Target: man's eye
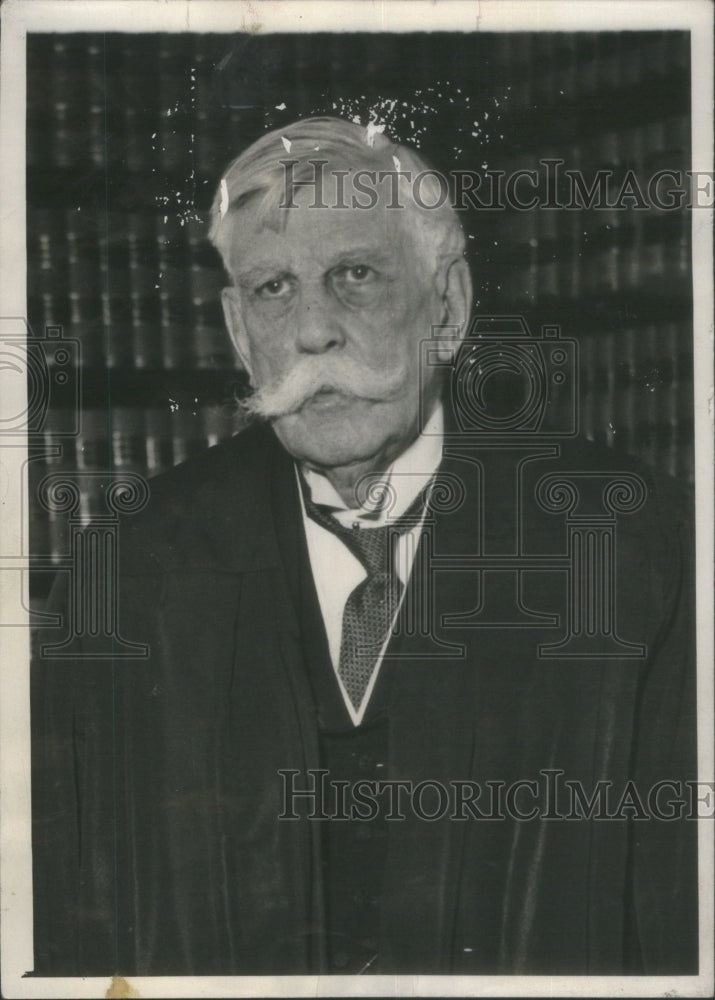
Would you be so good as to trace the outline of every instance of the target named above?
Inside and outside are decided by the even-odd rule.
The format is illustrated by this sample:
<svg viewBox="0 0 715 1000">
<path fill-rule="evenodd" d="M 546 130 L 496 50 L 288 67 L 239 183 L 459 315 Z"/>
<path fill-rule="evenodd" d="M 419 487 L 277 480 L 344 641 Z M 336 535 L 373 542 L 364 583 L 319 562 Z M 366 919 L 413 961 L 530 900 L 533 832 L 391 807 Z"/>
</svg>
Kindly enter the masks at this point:
<svg viewBox="0 0 715 1000">
<path fill-rule="evenodd" d="M 289 278 L 281 278 L 273 279 L 263 284 L 256 289 L 256 295 L 261 298 L 266 299 L 273 299 L 285 297 L 290 293 L 292 286 Z"/>
<path fill-rule="evenodd" d="M 360 264 L 346 267 L 342 269 L 339 276 L 348 284 L 364 284 L 375 279 L 376 275 L 373 269 L 366 265 Z"/>
<path fill-rule="evenodd" d="M 380 274 L 368 265 L 360 263 L 351 265 L 342 265 L 336 268 L 331 272 L 330 279 L 333 290 L 346 305 L 357 307 L 363 307 L 371 305 L 378 298 L 383 287 Z"/>
</svg>

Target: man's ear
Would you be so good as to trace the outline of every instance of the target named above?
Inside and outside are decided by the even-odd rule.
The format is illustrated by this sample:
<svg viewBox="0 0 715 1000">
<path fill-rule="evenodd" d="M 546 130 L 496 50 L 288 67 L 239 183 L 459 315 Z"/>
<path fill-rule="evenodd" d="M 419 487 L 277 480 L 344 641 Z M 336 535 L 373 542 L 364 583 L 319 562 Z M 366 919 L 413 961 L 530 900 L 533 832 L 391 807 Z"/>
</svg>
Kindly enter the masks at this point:
<svg viewBox="0 0 715 1000">
<path fill-rule="evenodd" d="M 452 361 L 460 343 L 466 335 L 471 312 L 473 290 L 469 266 L 463 256 L 454 256 L 450 255 L 441 259 L 437 274 L 437 291 L 440 298 L 441 319 L 440 324 L 444 329 L 440 331 L 438 326 L 434 331 L 435 338 L 444 340 L 444 351 L 440 348 L 438 352 L 441 361 Z"/>
<path fill-rule="evenodd" d="M 221 298 L 225 321 L 229 335 L 243 367 L 250 377 L 252 372 L 250 357 L 250 346 L 243 317 L 239 293 L 235 287 L 227 287 L 222 290 Z"/>
</svg>

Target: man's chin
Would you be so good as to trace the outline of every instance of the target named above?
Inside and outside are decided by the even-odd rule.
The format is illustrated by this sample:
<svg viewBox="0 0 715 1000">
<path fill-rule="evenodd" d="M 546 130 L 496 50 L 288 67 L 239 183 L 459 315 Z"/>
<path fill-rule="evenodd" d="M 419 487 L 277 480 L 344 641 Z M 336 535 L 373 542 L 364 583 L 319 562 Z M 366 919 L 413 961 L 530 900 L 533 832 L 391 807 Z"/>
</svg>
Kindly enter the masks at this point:
<svg viewBox="0 0 715 1000">
<path fill-rule="evenodd" d="M 277 418 L 273 423 L 278 438 L 289 453 L 299 460 L 326 466 L 341 466 L 365 460 L 379 450 L 384 437 L 384 423 L 375 420 L 374 405 L 336 393 L 321 393 L 314 397 L 296 413 Z"/>
</svg>

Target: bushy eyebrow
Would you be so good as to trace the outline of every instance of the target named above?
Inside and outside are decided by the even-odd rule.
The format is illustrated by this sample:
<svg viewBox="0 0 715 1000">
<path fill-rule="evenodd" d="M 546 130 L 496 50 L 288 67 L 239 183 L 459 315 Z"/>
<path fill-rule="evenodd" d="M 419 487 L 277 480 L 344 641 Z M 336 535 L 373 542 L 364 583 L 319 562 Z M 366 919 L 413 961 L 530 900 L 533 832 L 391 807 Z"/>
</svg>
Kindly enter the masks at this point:
<svg viewBox="0 0 715 1000">
<path fill-rule="evenodd" d="M 238 270 L 235 277 L 238 284 L 250 287 L 260 285 L 268 281 L 275 280 L 285 277 L 292 277 L 294 276 L 290 270 L 285 268 L 280 269 L 268 262 L 243 270 Z"/>
<path fill-rule="evenodd" d="M 323 262 L 324 274 L 328 274 L 337 267 L 361 263 L 388 268 L 395 263 L 395 255 L 388 250 L 374 245 L 359 246 L 349 245 L 331 253 L 330 259 Z M 244 269 L 236 268 L 236 279 L 239 284 L 249 287 L 254 287 L 267 281 L 285 277 L 296 278 L 293 268 L 283 266 L 277 261 L 266 261 Z"/>
<path fill-rule="evenodd" d="M 350 246 L 337 251 L 332 257 L 334 261 L 325 269 L 329 270 L 346 262 L 363 262 L 368 264 L 372 263 L 385 266 L 391 263 L 394 259 L 394 255 L 381 247 L 365 245 L 367 246 Z"/>
</svg>

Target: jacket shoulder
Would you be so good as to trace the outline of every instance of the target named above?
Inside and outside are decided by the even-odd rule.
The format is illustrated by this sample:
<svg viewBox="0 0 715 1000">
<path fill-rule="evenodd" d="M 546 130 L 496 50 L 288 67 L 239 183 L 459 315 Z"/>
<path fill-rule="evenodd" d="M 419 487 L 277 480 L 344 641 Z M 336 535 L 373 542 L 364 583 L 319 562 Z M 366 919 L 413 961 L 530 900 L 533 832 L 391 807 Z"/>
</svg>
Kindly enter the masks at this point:
<svg viewBox="0 0 715 1000">
<path fill-rule="evenodd" d="M 606 478 L 612 477 L 614 484 L 626 478 L 635 486 L 639 485 L 643 493 L 642 513 L 646 520 L 661 523 L 668 534 L 675 525 L 692 522 L 694 511 L 694 492 L 689 484 L 649 465 L 639 456 L 578 437 L 561 445 L 559 464 L 565 474 L 582 471 L 596 473 Z"/>
<path fill-rule="evenodd" d="M 236 545 L 242 535 L 249 535 L 257 530 L 271 504 L 270 475 L 276 461 L 290 462 L 270 428 L 264 425 L 251 425 L 234 437 L 210 448 L 163 474 L 148 481 L 148 500 L 142 511 L 121 518 L 119 529 L 122 569 L 126 572 L 149 572 L 174 564 L 182 551 L 188 556 L 193 548 L 192 539 L 205 548 L 213 541 L 219 546 L 221 531 Z"/>
<path fill-rule="evenodd" d="M 264 425 L 255 424 L 247 427 L 231 438 L 214 445 L 167 471 L 149 480 L 150 498 L 146 510 L 147 514 L 163 515 L 170 509 L 189 503 L 207 484 L 225 482 L 227 475 L 240 492 L 236 499 L 240 503 L 240 495 L 251 491 L 260 477 L 260 473 L 279 445 L 270 429 Z"/>
</svg>

